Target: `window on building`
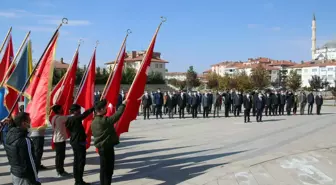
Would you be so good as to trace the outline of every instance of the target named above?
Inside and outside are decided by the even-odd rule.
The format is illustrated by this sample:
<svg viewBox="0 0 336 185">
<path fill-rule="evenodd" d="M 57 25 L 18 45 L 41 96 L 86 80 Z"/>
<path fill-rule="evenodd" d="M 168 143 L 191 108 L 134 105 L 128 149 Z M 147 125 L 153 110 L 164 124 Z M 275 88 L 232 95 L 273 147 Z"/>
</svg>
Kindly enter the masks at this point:
<svg viewBox="0 0 336 185">
<path fill-rule="evenodd" d="M 163 64 L 160 64 L 160 68 L 163 68 Z"/>
<path fill-rule="evenodd" d="M 317 72 L 317 69 L 312 69 L 312 72 Z"/>
<path fill-rule="evenodd" d="M 304 73 L 308 73 L 308 69 L 304 69 Z"/>
<path fill-rule="evenodd" d="M 334 69 L 335 68 L 332 67 L 328 68 L 328 71 L 334 71 Z"/>
<path fill-rule="evenodd" d="M 326 70 L 326 68 L 324 67 L 322 67 L 320 68 L 321 72 L 325 72 Z"/>
<path fill-rule="evenodd" d="M 155 68 L 158 68 L 158 64 L 155 64 Z"/>
</svg>

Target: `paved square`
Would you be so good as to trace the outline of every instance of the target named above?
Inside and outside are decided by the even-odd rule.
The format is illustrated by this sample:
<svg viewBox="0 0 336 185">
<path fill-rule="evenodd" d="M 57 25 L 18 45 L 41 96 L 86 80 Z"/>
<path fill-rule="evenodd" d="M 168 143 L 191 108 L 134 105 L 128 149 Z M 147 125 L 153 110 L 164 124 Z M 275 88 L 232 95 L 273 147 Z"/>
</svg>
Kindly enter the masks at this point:
<svg viewBox="0 0 336 185">
<path fill-rule="evenodd" d="M 113 184 L 147 185 L 162 184 L 174 185 L 176 184 L 195 185 L 208 184 L 206 185 L 255 184 L 263 185 L 274 184 L 288 184 L 292 185 L 307 184 L 321 184 L 331 185 L 335 184 L 336 174 L 336 148 L 336 120 L 336 107 L 324 106 L 322 110 L 323 115 L 309 115 L 275 116 L 263 117 L 264 122 L 260 123 L 255 122 L 255 118 L 251 116 L 253 123 L 243 124 L 243 117 L 183 119 L 142 120 L 142 116 L 132 123 L 129 133 L 122 135 L 121 144 L 116 147 L 116 157 L 115 172 L 113 178 Z M 48 171 L 42 171 L 39 176 L 43 184 L 54 184 L 58 183 L 63 185 L 74 184 L 73 178 L 57 178 L 55 168 L 55 152 L 51 150 L 50 143 L 51 135 L 47 136 L 42 164 L 48 167 Z M 88 182 L 99 183 L 99 157 L 92 146 L 87 152 L 87 160 L 85 169 L 84 180 Z M 11 180 L 7 158 L 3 149 L 0 149 L 0 184 L 11 184 Z M 72 164 L 73 160 L 71 147 L 68 143 L 65 170 L 72 173 Z"/>
</svg>

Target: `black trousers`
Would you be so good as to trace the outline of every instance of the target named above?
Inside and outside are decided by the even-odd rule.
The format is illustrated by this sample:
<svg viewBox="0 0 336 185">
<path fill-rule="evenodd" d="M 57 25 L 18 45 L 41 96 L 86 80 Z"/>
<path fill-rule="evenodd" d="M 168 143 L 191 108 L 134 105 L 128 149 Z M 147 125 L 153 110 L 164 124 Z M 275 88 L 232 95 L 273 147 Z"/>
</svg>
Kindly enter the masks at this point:
<svg viewBox="0 0 336 185">
<path fill-rule="evenodd" d="M 60 174 L 64 173 L 64 164 L 66 147 L 66 143 L 65 141 L 63 142 L 54 143 L 55 145 L 56 156 L 55 159 L 56 171 Z"/>
<path fill-rule="evenodd" d="M 192 118 L 197 118 L 197 106 L 192 106 L 191 109 L 192 114 Z"/>
<path fill-rule="evenodd" d="M 316 111 L 317 115 L 320 115 L 321 107 L 321 105 L 316 105 Z"/>
<path fill-rule="evenodd" d="M 308 104 L 308 114 L 312 114 L 313 106 L 313 104 Z"/>
<path fill-rule="evenodd" d="M 283 104 L 284 105 L 280 104 L 279 107 L 279 115 L 284 115 L 284 109 L 285 105 Z"/>
<path fill-rule="evenodd" d="M 213 117 L 215 117 L 217 113 L 217 118 L 218 116 L 219 118 L 219 114 L 220 106 L 219 105 L 214 105 L 214 108 Z"/>
<path fill-rule="evenodd" d="M 191 112 L 191 106 L 188 104 L 187 103 L 186 110 L 187 108 L 187 113 L 190 114 Z"/>
<path fill-rule="evenodd" d="M 103 185 L 110 185 L 112 180 L 112 177 L 114 169 L 115 157 L 114 148 L 112 147 L 110 148 L 102 148 L 98 149 L 100 158 L 100 184 Z"/>
<path fill-rule="evenodd" d="M 297 112 L 297 104 L 294 104 L 293 109 L 293 114 L 296 114 Z"/>
<path fill-rule="evenodd" d="M 184 108 L 185 109 L 184 107 L 179 107 L 178 112 L 179 110 L 179 116 L 180 120 L 182 118 L 184 118 L 185 112 Z"/>
<path fill-rule="evenodd" d="M 271 116 L 272 110 L 272 109 L 271 105 L 266 105 L 265 108 L 265 115 L 268 116 L 268 115 Z"/>
<path fill-rule="evenodd" d="M 256 109 L 255 105 L 252 105 L 252 115 L 255 116 L 256 116 Z"/>
<path fill-rule="evenodd" d="M 144 119 L 147 119 L 145 118 L 149 119 L 150 112 L 150 108 L 149 107 L 145 107 L 143 108 L 144 112 Z"/>
<path fill-rule="evenodd" d="M 45 137 L 43 136 L 33 136 L 35 137 L 31 137 L 31 139 L 33 143 L 34 147 L 34 151 L 36 159 L 35 164 L 36 162 L 36 168 L 38 169 L 36 169 L 38 172 L 41 165 L 41 162 L 43 154 L 44 148 L 44 143 Z"/>
<path fill-rule="evenodd" d="M 169 118 L 173 118 L 173 114 L 174 116 L 173 112 L 173 108 L 172 107 L 168 107 L 168 114 Z"/>
<path fill-rule="evenodd" d="M 162 117 L 162 105 L 157 105 L 155 106 L 156 112 L 156 117 L 157 119 L 159 115 L 161 119 Z"/>
<path fill-rule="evenodd" d="M 247 123 L 245 122 L 250 122 L 250 109 L 245 109 L 244 112 L 244 122 Z"/>
<path fill-rule="evenodd" d="M 74 144 L 70 145 L 72 146 L 74 154 L 73 171 L 74 176 L 75 180 L 75 183 L 82 183 L 83 181 L 83 177 L 84 169 L 86 162 L 86 148 L 85 144 Z"/>
<path fill-rule="evenodd" d="M 237 117 L 235 116 L 239 116 L 240 112 L 240 108 L 241 106 L 240 105 L 236 105 L 232 108 L 234 108 L 233 113 L 234 111 L 234 116 Z"/>
<path fill-rule="evenodd" d="M 287 104 L 286 109 L 287 115 L 291 115 L 291 110 L 292 106 Z"/>
<path fill-rule="evenodd" d="M 258 122 L 262 121 L 262 111 L 264 110 L 260 109 L 257 109 L 256 112 L 256 121 Z"/>
<path fill-rule="evenodd" d="M 225 117 L 229 117 L 229 114 L 230 104 L 225 104 Z"/>
<path fill-rule="evenodd" d="M 203 107 L 203 118 L 208 118 L 209 112 L 209 107 Z"/>
<path fill-rule="evenodd" d="M 278 107 L 280 106 L 276 105 L 273 105 L 272 108 L 273 115 L 278 115 Z"/>
</svg>

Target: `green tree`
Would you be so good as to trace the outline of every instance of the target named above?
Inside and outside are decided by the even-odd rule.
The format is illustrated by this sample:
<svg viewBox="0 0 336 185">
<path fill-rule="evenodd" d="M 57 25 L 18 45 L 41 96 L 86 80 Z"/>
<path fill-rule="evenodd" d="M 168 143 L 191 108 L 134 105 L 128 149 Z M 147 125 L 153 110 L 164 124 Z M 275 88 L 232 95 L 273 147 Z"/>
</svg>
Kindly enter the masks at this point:
<svg viewBox="0 0 336 185">
<path fill-rule="evenodd" d="M 197 74 L 194 70 L 193 66 L 190 66 L 187 72 L 186 77 L 186 84 L 188 88 L 198 87 L 200 84 L 200 82 L 198 78 L 197 79 Z"/>
<path fill-rule="evenodd" d="M 285 69 L 281 69 L 281 71 L 280 69 L 278 73 L 279 75 L 279 79 L 278 83 L 279 81 L 278 87 L 286 87 L 288 75 L 287 76 L 288 71 Z"/>
<path fill-rule="evenodd" d="M 187 84 L 185 80 L 184 81 L 178 80 L 177 82 L 177 86 L 181 89 L 179 90 L 184 90 Z"/>
<path fill-rule="evenodd" d="M 168 84 L 170 84 L 174 86 L 178 86 L 177 83 L 178 85 L 178 80 L 174 78 L 168 80 Z"/>
<path fill-rule="evenodd" d="M 83 77 L 85 71 L 79 67 L 77 67 L 76 76 L 76 80 L 75 84 L 78 85 L 80 84 Z"/>
<path fill-rule="evenodd" d="M 235 76 L 235 80 L 237 81 L 237 89 L 241 91 L 245 91 L 243 92 L 249 91 L 253 89 L 253 86 L 251 82 L 250 78 L 246 73 L 244 70 L 243 72 L 239 73 Z"/>
<path fill-rule="evenodd" d="M 207 74 L 206 78 L 207 80 L 207 88 L 212 89 L 218 89 L 219 85 L 218 80 L 219 80 L 219 76 L 215 73 L 212 72 L 212 73 Z"/>
<path fill-rule="evenodd" d="M 163 79 L 162 73 L 158 72 L 155 72 L 151 71 L 148 75 L 147 83 L 150 84 L 164 84 L 165 82 L 164 77 Z"/>
<path fill-rule="evenodd" d="M 267 87 L 270 83 L 269 77 L 269 73 L 260 63 L 254 70 L 253 68 L 250 78 L 252 83 L 254 87 L 260 90 L 261 90 Z"/>
<path fill-rule="evenodd" d="M 308 81 L 310 85 L 310 86 L 314 91 L 318 91 L 318 90 L 323 88 L 322 82 L 323 82 L 321 78 L 320 77 L 320 76 L 315 75 Z"/>
<path fill-rule="evenodd" d="M 286 78 L 286 83 L 287 87 L 288 87 L 295 92 L 296 91 L 301 87 L 302 83 L 301 77 L 297 72 L 296 70 L 291 70 L 287 79 Z"/>
<path fill-rule="evenodd" d="M 230 83 L 231 77 L 227 74 L 225 74 L 224 77 L 219 77 L 219 89 L 222 90 L 226 90 L 230 89 Z"/>
<path fill-rule="evenodd" d="M 123 71 L 122 76 L 122 84 L 132 84 L 133 81 L 136 75 L 136 71 L 135 69 L 130 67 L 126 67 Z"/>
<path fill-rule="evenodd" d="M 330 82 L 327 81 L 327 79 L 322 79 L 322 88 L 326 90 L 330 89 L 329 88 Z"/>
<path fill-rule="evenodd" d="M 53 83 L 51 84 L 55 85 L 60 81 L 65 74 L 66 73 L 66 69 L 54 69 L 53 78 Z"/>
</svg>

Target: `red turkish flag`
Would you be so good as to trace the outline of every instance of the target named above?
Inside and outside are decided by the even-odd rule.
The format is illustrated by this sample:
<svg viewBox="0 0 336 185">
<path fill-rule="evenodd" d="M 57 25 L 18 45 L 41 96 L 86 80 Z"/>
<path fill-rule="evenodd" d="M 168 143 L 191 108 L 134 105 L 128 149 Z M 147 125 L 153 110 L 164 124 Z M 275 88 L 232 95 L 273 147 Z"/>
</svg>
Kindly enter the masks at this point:
<svg viewBox="0 0 336 185">
<path fill-rule="evenodd" d="M 110 116 L 115 113 L 117 104 L 118 104 L 118 99 L 122 77 L 122 73 L 124 64 L 124 60 L 126 55 L 126 47 L 124 43 L 124 45 L 122 51 L 116 62 L 117 62 L 117 66 L 109 83 L 106 88 L 106 92 L 105 92 L 103 97 L 107 100 L 108 104 L 108 110 L 106 116 Z"/>
<path fill-rule="evenodd" d="M 94 96 L 95 84 L 96 56 L 96 49 L 95 49 L 89 65 L 84 77 L 83 78 L 80 86 L 79 89 L 75 103 L 87 110 L 93 107 L 94 105 Z M 87 150 L 90 146 L 91 142 L 92 131 L 91 133 L 91 123 L 93 119 L 93 114 L 89 116 L 83 121 L 83 125 L 87 136 L 87 141 L 86 146 Z"/>
<path fill-rule="evenodd" d="M 56 48 L 56 44 L 58 37 L 58 32 L 57 32 L 46 52 L 42 59 L 37 71 L 31 83 L 26 92 L 32 99 L 31 100 L 26 109 L 29 114 L 30 112 L 31 124 L 32 128 L 46 127 L 49 119 L 50 105 L 50 97 L 53 75 L 54 67 L 53 62 L 54 64 L 54 57 Z"/>
<path fill-rule="evenodd" d="M 145 88 L 147 80 L 148 72 L 150 65 L 154 49 L 156 39 L 158 32 L 158 28 L 143 59 L 142 64 L 129 90 L 126 98 L 127 100 L 127 104 L 124 112 L 116 126 L 116 131 L 119 137 L 123 132 L 128 132 L 130 123 L 131 121 L 135 120 L 138 114 L 139 109 L 141 101 Z"/>
<path fill-rule="evenodd" d="M 78 63 L 78 57 L 79 53 L 77 49 L 73 58 L 73 60 L 66 73 L 61 80 L 60 80 L 51 93 L 51 105 L 61 105 L 63 109 L 64 113 L 64 115 L 69 115 L 69 109 L 73 102 L 73 96 L 75 85 L 76 78 L 76 74 Z M 51 111 L 50 120 L 50 122 L 55 114 Z M 52 149 L 54 149 L 54 144 L 52 139 L 51 147 L 52 145 Z M 70 135 L 68 131 L 68 139 Z"/>
</svg>

